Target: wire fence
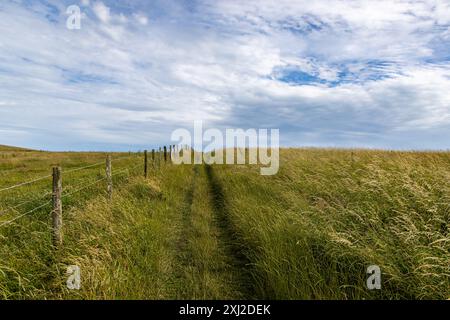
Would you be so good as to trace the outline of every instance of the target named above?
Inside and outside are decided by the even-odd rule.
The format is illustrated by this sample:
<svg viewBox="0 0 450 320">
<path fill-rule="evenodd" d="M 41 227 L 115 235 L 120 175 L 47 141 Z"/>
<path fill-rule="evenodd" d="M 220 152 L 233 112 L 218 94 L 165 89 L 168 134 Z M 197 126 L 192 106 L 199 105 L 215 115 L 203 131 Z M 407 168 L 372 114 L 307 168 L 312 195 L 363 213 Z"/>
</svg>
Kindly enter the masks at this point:
<svg viewBox="0 0 450 320">
<path fill-rule="evenodd" d="M 10 220 L 6 221 L 2 223 L 0 223 L 0 227 L 4 226 L 5 225 L 10 224 L 15 221 L 34 212 L 35 212 L 40 209 L 52 203 L 52 200 L 49 201 L 37 207 L 33 208 L 33 209 L 18 216 Z"/>
<path fill-rule="evenodd" d="M 77 188 L 74 190 L 69 192 L 62 195 L 61 198 L 65 198 L 70 196 L 76 193 L 80 192 L 93 186 L 102 181 L 106 181 L 107 178 L 105 177 L 98 179 L 95 181 L 86 185 L 87 184 L 82 184 L 85 186 Z"/>
<path fill-rule="evenodd" d="M 46 176 L 42 176 L 44 177 L 37 178 L 33 180 L 21 183 L 11 186 L 1 189 L 0 188 L 0 193 L 17 188 L 28 185 L 41 181 L 48 178 L 52 177 L 52 175 L 48 175 Z"/>
<path fill-rule="evenodd" d="M 96 164 L 89 165 L 82 167 L 69 170 L 66 171 L 65 169 L 63 172 L 64 174 L 68 174 L 76 172 L 87 169 L 99 166 L 105 163 L 103 160 L 102 162 L 94 163 Z"/>
<path fill-rule="evenodd" d="M 42 194 L 36 198 L 29 200 L 23 202 L 10 208 L 10 209 L 15 210 L 22 207 L 26 205 L 37 201 L 40 200 L 44 199 L 52 194 L 52 192 L 50 191 Z"/>
<path fill-rule="evenodd" d="M 26 186 L 28 186 L 47 179 L 53 178 L 53 186 L 52 190 L 39 194 L 32 199 L 27 200 L 13 206 L 8 206 L 5 208 L 0 207 L 0 217 L 9 214 L 18 213 L 19 209 L 31 204 L 44 200 L 44 202 L 35 207 L 31 208 L 27 211 L 18 215 L 11 219 L 0 222 L 0 227 L 8 225 L 26 216 L 28 216 L 50 205 L 54 205 L 51 211 L 52 216 L 58 213 L 58 207 L 62 207 L 62 200 L 93 187 L 102 182 L 106 182 L 108 186 L 106 190 L 110 193 L 112 190 L 113 177 L 117 177 L 126 174 L 130 174 L 139 167 L 143 167 L 143 173 L 147 178 L 148 166 L 148 154 L 145 150 L 143 160 L 140 153 L 133 153 L 129 155 L 112 159 L 110 155 L 106 156 L 106 160 L 67 170 L 63 170 L 59 167 L 54 167 L 52 174 L 41 176 L 33 179 L 0 189 L 0 194 Z M 90 171 L 85 171 L 102 165 L 106 165 L 105 175 L 95 180 L 89 179 L 85 179 L 78 183 L 72 186 L 65 187 L 63 193 L 61 176 L 84 171 L 89 175 Z M 161 169 L 161 163 L 171 163 L 172 153 L 176 151 L 177 146 L 171 144 L 169 154 L 164 146 L 164 156 L 162 149 L 157 150 L 153 149 L 151 155 L 151 159 L 152 167 Z M 123 160 L 129 160 L 132 158 L 139 160 L 139 163 L 112 171 L 111 167 L 111 163 L 117 163 Z M 50 195 L 51 199 L 45 201 Z"/>
</svg>

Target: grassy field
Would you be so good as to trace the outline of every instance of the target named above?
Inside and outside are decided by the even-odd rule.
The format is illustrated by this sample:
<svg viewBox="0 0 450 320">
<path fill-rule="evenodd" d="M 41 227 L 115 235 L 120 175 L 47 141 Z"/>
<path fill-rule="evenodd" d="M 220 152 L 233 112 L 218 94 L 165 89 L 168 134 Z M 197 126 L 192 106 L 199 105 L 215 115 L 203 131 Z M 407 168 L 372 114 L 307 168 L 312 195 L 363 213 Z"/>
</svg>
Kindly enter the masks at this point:
<svg viewBox="0 0 450 320">
<path fill-rule="evenodd" d="M 104 174 L 105 153 L 48 153 L 0 146 L 0 189 L 50 174 L 52 165 L 61 165 L 63 169 L 64 245 L 57 251 L 51 247 L 50 204 L 21 218 L 0 227 L 0 298 L 8 299 L 271 299 L 450 299 L 450 152 L 401 152 L 325 149 L 282 149 L 280 155 L 281 171 L 275 176 L 260 176 L 258 167 L 243 165 L 163 165 L 151 168 L 148 179 L 143 178 L 143 154 L 113 154 L 114 194 L 111 202 L 107 201 Z M 0 193 L 0 225 L 50 201 L 51 177 L 35 183 Z M 366 289 L 366 267 L 377 264 L 382 270 L 382 290 Z M 78 265 L 81 269 L 81 290 L 66 289 L 67 265 Z M 95 165 L 80 171 L 76 168 Z"/>
</svg>

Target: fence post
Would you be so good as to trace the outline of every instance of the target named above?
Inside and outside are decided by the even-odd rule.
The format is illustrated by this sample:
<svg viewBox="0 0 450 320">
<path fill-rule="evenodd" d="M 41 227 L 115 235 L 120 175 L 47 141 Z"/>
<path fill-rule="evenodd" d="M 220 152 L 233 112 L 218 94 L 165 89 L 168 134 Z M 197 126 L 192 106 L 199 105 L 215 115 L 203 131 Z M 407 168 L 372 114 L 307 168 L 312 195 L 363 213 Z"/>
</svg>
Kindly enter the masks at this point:
<svg viewBox="0 0 450 320">
<path fill-rule="evenodd" d="M 52 235 L 53 241 L 53 245 L 57 248 L 62 245 L 63 238 L 62 233 L 62 198 L 61 200 L 62 192 L 62 182 L 61 167 L 53 167 L 53 186 L 52 201 L 53 205 L 52 216 L 52 229 L 53 233 Z"/>
<path fill-rule="evenodd" d="M 161 160 L 162 155 L 161 151 L 161 147 L 159 147 L 158 158 L 158 166 L 159 170 L 161 167 L 161 163 L 162 159 Z"/>
<path fill-rule="evenodd" d="M 112 198 L 113 187 L 112 176 L 111 156 L 112 155 L 107 155 L 106 162 L 106 171 L 107 189 L 108 199 L 111 200 Z"/>
<path fill-rule="evenodd" d="M 155 165 L 155 149 L 152 149 L 152 164 L 153 168 L 157 167 Z"/>
<path fill-rule="evenodd" d="M 144 175 L 146 179 L 148 176 L 148 153 L 146 149 L 144 152 Z"/>
<path fill-rule="evenodd" d="M 167 160 L 167 147 L 166 146 L 162 147 L 164 148 L 164 161 L 166 164 Z"/>
</svg>

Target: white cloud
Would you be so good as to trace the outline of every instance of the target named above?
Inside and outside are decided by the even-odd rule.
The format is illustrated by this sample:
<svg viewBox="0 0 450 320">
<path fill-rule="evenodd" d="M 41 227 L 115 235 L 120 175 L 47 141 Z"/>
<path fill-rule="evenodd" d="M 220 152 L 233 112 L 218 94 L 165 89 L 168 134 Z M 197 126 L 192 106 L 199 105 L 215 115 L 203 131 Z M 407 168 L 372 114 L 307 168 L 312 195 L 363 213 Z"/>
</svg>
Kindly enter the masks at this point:
<svg viewBox="0 0 450 320">
<path fill-rule="evenodd" d="M 136 13 L 138 14 L 134 14 L 134 19 L 135 17 L 136 21 L 142 25 L 147 25 L 148 23 L 148 17 L 145 15 L 141 13 Z"/>
<path fill-rule="evenodd" d="M 45 17 L 47 8 L 36 5 L 25 8 L 16 4 L 0 4 L 0 119 L 9 132 L 28 132 L 15 139 L 13 134 L 4 135 L 10 144 L 29 145 L 29 139 L 43 147 L 91 145 L 142 145 L 167 142 L 171 130 L 179 126 L 190 126 L 193 120 L 205 120 L 208 125 L 246 127 L 278 127 L 285 144 L 301 143 L 409 147 L 450 147 L 442 132 L 450 134 L 450 63 L 444 60 L 434 64 L 425 61 L 436 57 L 437 48 L 432 44 L 447 35 L 445 8 L 440 10 L 430 2 L 382 1 L 357 2 L 336 0 L 324 1 L 230 1 L 197 3 L 196 10 L 187 10 L 171 2 L 170 11 L 156 14 L 150 24 L 147 17 L 153 12 L 150 4 L 122 12 L 111 2 L 93 2 L 80 30 L 70 31 Z M 307 73 L 323 81 L 300 85 L 279 81 L 280 75 L 289 71 Z M 427 137 L 438 132 L 443 138 L 417 143 L 419 137 Z M 49 127 L 47 123 L 58 123 L 57 127 Z"/>
<path fill-rule="evenodd" d="M 110 12 L 110 8 L 106 6 L 103 2 L 99 1 L 96 1 L 93 6 L 93 10 L 99 20 L 100 19 L 103 23 L 107 23 L 110 21 L 111 17 Z"/>
<path fill-rule="evenodd" d="M 443 1 L 436 0 L 434 4 L 434 8 L 435 18 L 438 24 L 442 25 L 446 25 L 450 23 L 450 3 Z"/>
</svg>

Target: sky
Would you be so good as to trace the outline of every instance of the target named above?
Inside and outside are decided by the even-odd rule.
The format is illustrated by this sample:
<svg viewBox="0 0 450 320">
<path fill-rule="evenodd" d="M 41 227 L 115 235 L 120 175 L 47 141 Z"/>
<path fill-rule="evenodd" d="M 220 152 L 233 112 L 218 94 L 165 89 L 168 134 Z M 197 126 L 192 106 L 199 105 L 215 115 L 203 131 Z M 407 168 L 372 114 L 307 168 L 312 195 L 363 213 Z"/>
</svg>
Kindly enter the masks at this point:
<svg viewBox="0 0 450 320">
<path fill-rule="evenodd" d="M 450 0 L 325 0 L 321 1 L 265 0 L 150 0 L 0 0 L 0 143 L 46 150 L 140 150 L 170 143 L 170 134 L 177 128 L 192 129 L 194 120 L 203 120 L 205 128 L 257 128 L 279 129 L 281 146 L 354 147 L 399 149 L 450 149 Z M 80 29 L 67 29 L 67 7 L 78 5 L 82 14 Z"/>
</svg>

